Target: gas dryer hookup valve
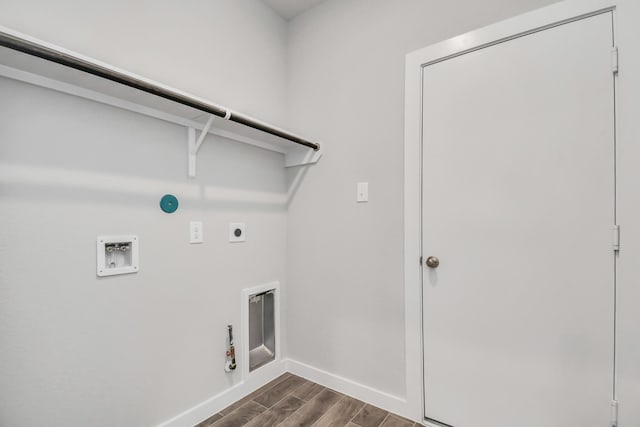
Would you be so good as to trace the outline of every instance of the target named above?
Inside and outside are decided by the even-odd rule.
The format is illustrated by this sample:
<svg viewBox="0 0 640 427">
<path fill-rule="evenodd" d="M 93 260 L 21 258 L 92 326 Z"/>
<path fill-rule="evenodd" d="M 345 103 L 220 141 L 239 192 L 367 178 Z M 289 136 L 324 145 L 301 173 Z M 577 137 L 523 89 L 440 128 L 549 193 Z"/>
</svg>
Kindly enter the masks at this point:
<svg viewBox="0 0 640 427">
<path fill-rule="evenodd" d="M 225 372 L 231 372 L 236 369 L 235 350 L 233 342 L 232 325 L 228 325 L 229 342 L 229 346 L 227 352 L 226 351 L 227 360 L 225 364 Z"/>
</svg>

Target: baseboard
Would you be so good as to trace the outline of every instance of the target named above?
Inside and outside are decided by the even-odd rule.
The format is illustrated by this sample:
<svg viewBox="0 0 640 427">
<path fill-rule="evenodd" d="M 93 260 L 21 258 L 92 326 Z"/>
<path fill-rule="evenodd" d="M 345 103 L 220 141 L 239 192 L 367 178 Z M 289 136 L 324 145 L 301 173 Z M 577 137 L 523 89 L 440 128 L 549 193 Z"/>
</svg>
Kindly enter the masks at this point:
<svg viewBox="0 0 640 427">
<path fill-rule="evenodd" d="M 168 420 L 158 425 L 157 427 L 192 427 L 204 420 L 217 413 L 221 410 L 251 393 L 286 372 L 286 363 L 280 360 L 276 360 L 250 374 L 247 379 L 211 397 L 195 406 Z"/>
<path fill-rule="evenodd" d="M 300 362 L 290 359 L 285 359 L 286 370 L 294 374 L 314 382 L 388 411 L 410 419 L 415 419 L 415 414 L 410 414 L 410 408 L 405 399 L 373 388 Z M 420 422 L 423 420 L 415 420 L 414 421 Z"/>
<path fill-rule="evenodd" d="M 249 375 L 248 379 L 237 384 L 213 396 L 169 420 L 164 422 L 156 427 L 192 427 L 283 374 L 289 372 L 362 401 L 409 419 L 415 419 L 415 414 L 410 414 L 410 407 L 405 399 L 376 389 L 291 359 L 275 361 Z M 419 422 L 423 420 L 413 420 Z"/>
</svg>

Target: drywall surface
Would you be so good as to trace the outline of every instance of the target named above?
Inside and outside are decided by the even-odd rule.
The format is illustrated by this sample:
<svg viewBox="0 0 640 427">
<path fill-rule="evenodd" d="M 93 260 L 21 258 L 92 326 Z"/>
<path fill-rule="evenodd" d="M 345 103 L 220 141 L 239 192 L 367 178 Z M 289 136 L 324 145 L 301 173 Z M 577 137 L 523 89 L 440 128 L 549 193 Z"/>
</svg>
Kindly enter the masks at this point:
<svg viewBox="0 0 640 427">
<path fill-rule="evenodd" d="M 189 0 L 176 2 L 171 0 L 112 0 L 103 2 L 75 0 L 3 0 L 0 4 L 0 25 L 19 31 L 202 97 L 238 111 L 278 125 L 285 125 L 286 42 L 286 22 L 259 0 Z"/>
<path fill-rule="evenodd" d="M 148 426 L 161 423 L 240 382 L 240 372 L 224 374 L 226 325 L 231 322 L 240 333 L 240 289 L 276 280 L 285 281 L 286 182 L 282 155 L 209 136 L 198 154 L 198 179 L 187 179 L 187 129 L 85 100 L 0 78 L 0 283 L 0 426 Z M 286 22 L 258 0 L 129 1 L 90 2 L 80 1 L 5 0 L 0 3 L 0 24 L 206 98 L 255 117 L 281 125 L 285 118 Z M 95 236 L 136 233 L 140 239 L 140 272 L 134 275 L 96 278 Z M 228 222 L 246 222 L 247 242 L 228 243 Z M 170 216 L 160 211 L 159 200 L 164 193 L 173 193 L 180 199 L 180 209 Z M 204 221 L 204 244 L 189 245 L 189 221 Z M 237 334 L 237 351 L 243 350 Z"/>
<path fill-rule="evenodd" d="M 289 26 L 289 111 L 292 126 L 325 142 L 326 153 L 321 162 L 310 168 L 289 208 L 288 237 L 288 281 L 290 285 L 286 307 L 289 318 L 296 320 L 288 324 L 288 357 L 396 396 L 405 397 L 403 261 L 403 186 L 404 66 L 406 53 L 416 49 L 553 2 L 549 0 L 432 1 L 418 0 L 331 0 L 295 18 Z M 369 182 L 369 203 L 356 203 L 356 182 Z"/>
<path fill-rule="evenodd" d="M 186 128 L 86 100 L 0 77 L 0 219 L 0 426 L 149 426 L 159 424 L 240 382 L 240 371 L 225 374 L 227 323 L 236 326 L 238 355 L 242 353 L 240 334 L 240 289 L 285 278 L 286 186 L 283 155 L 209 136 L 198 154 L 198 178 L 187 180 Z M 96 236 L 132 234 L 139 235 L 140 271 L 133 275 L 96 277 Z M 228 243 L 230 222 L 246 222 L 247 238 L 245 243 Z M 204 244 L 189 245 L 189 221 L 204 221 Z M 159 200 L 166 192 L 177 196 L 181 207 L 171 215 L 160 211 Z"/>
</svg>

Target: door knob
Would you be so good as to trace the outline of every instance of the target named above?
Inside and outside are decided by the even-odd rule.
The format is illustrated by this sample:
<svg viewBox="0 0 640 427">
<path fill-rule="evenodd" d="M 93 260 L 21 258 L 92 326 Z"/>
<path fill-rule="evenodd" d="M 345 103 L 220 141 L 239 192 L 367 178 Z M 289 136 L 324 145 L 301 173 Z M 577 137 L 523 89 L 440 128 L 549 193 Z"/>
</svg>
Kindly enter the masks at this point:
<svg viewBox="0 0 640 427">
<path fill-rule="evenodd" d="M 440 262 L 438 258 L 434 256 L 430 256 L 426 259 L 425 263 L 427 267 L 432 268 L 436 268 L 438 267 Z"/>
</svg>

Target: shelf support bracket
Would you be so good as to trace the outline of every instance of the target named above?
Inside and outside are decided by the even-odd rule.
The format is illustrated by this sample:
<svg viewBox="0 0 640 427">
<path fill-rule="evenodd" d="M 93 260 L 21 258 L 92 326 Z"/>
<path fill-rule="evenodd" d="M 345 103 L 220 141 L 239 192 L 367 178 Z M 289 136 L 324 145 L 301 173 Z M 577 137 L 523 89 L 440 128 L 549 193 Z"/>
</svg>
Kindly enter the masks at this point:
<svg viewBox="0 0 640 427">
<path fill-rule="evenodd" d="M 191 178 L 195 178 L 196 174 L 196 164 L 197 154 L 204 140 L 209 132 L 213 124 L 214 119 L 214 115 L 210 115 L 208 120 L 199 136 L 196 141 L 196 129 L 192 127 L 188 127 L 188 176 Z"/>
</svg>

